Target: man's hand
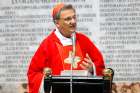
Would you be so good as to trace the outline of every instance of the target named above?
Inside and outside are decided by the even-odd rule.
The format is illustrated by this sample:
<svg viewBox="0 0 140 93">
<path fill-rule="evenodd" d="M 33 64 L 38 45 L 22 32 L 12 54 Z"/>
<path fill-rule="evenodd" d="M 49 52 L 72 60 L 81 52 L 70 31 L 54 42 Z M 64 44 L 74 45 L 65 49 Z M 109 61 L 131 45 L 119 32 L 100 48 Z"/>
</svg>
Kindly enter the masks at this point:
<svg viewBox="0 0 140 93">
<path fill-rule="evenodd" d="M 80 63 L 81 68 L 84 68 L 82 69 L 87 70 L 92 73 L 93 71 L 93 64 L 91 59 L 88 54 L 86 54 L 86 58 L 84 58 L 84 62 L 83 60 L 81 64 Z"/>
</svg>

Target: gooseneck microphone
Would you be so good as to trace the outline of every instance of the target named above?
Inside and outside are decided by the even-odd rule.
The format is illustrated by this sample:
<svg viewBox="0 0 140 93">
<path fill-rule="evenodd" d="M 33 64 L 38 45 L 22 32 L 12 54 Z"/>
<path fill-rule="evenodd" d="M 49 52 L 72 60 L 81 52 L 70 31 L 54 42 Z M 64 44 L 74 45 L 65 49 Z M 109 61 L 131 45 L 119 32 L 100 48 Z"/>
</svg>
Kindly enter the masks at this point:
<svg viewBox="0 0 140 93">
<path fill-rule="evenodd" d="M 73 75 L 73 71 L 72 67 L 73 69 L 73 64 L 75 60 L 76 48 L 76 32 L 74 32 L 71 34 L 72 44 L 72 56 L 71 69 L 71 73 L 70 86 L 70 93 L 72 93 L 72 81 L 73 83 L 72 79 Z"/>
<path fill-rule="evenodd" d="M 71 37 L 72 41 L 72 45 L 73 49 L 72 47 L 73 57 L 75 57 L 76 49 L 76 34 L 77 33 L 73 32 Z"/>
</svg>

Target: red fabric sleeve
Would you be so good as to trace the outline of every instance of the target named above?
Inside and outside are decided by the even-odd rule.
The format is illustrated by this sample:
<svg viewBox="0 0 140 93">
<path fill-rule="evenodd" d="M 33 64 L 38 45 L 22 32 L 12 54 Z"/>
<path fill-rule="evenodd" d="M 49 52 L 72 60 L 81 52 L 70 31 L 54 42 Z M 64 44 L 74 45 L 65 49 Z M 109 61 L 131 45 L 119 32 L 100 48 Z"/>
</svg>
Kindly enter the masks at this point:
<svg viewBox="0 0 140 93">
<path fill-rule="evenodd" d="M 39 93 L 40 84 L 41 84 L 43 76 L 43 68 L 44 68 L 46 63 L 48 63 L 47 60 L 48 55 L 47 54 L 48 50 L 47 52 L 46 45 L 45 44 L 47 43 L 43 42 L 38 49 L 32 59 L 27 73 L 28 78 L 29 92 L 30 93 Z"/>
<path fill-rule="evenodd" d="M 99 50 L 89 38 L 82 34 L 79 34 L 78 38 L 79 36 L 78 40 L 83 43 L 80 43 L 81 47 L 82 45 L 83 51 L 87 52 L 85 53 L 89 53 L 88 54 L 94 63 L 96 68 L 96 72 L 97 76 L 101 76 L 104 74 L 102 73 L 105 68 L 103 57 L 100 51 Z"/>
</svg>

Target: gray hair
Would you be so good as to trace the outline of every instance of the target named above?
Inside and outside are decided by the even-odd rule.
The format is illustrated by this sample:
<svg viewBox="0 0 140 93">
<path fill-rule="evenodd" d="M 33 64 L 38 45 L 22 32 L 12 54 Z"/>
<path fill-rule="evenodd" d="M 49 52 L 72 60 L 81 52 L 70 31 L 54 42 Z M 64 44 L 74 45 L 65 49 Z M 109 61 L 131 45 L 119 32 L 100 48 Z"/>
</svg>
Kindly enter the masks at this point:
<svg viewBox="0 0 140 93">
<path fill-rule="evenodd" d="M 75 11 L 74 7 L 70 4 L 66 5 L 64 5 L 64 6 L 53 18 L 54 23 L 56 21 L 54 20 L 59 20 L 60 18 L 61 13 L 62 11 L 72 9 L 75 13 Z"/>
</svg>

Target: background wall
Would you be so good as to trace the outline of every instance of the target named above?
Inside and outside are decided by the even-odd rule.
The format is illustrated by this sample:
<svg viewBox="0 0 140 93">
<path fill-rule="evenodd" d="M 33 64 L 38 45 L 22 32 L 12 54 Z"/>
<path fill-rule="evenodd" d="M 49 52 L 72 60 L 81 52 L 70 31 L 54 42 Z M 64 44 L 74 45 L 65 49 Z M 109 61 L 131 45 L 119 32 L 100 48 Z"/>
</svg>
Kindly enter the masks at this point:
<svg viewBox="0 0 140 93">
<path fill-rule="evenodd" d="M 76 9 L 77 13 L 78 21 L 78 26 L 77 31 L 81 32 L 89 36 L 94 43 L 95 43 L 102 53 L 104 57 L 106 67 L 112 67 L 115 71 L 113 90 L 118 92 L 113 93 L 140 93 L 140 33 L 140 0 L 1 0 L 0 3 L 0 93 L 23 93 L 27 91 L 27 78 L 26 74 L 30 60 L 37 48 L 41 42 L 55 27 L 52 21 L 51 14 L 52 7 L 57 3 L 62 2 L 73 4 Z"/>
</svg>

